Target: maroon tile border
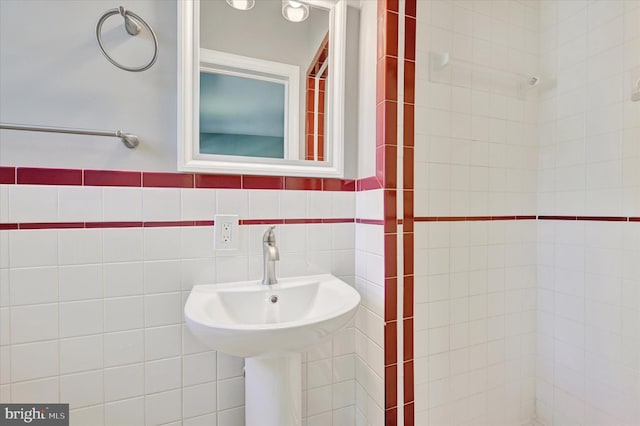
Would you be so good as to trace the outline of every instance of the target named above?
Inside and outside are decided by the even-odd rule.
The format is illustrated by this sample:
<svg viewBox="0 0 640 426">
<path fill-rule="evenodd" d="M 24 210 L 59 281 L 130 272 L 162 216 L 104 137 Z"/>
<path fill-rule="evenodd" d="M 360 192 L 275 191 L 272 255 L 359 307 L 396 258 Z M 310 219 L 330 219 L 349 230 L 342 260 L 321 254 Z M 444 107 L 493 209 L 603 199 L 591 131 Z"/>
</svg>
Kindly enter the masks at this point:
<svg viewBox="0 0 640 426">
<path fill-rule="evenodd" d="M 129 228 L 183 227 L 206 226 L 214 226 L 214 220 L 189 220 L 187 221 L 148 221 L 142 222 L 138 221 L 94 222 L 39 222 L 17 223 L 0 223 L 0 230 L 23 230 L 46 229 L 76 229 Z M 357 219 L 351 218 L 293 218 L 291 219 L 241 219 L 238 225 L 291 224 L 326 224 L 349 223 L 355 223 Z"/>
<path fill-rule="evenodd" d="M 83 174 L 81 169 L 63 169 L 41 168 L 17 167 L 16 182 L 18 184 L 47 185 L 83 185 Z"/>
<path fill-rule="evenodd" d="M 375 176 L 359 179 L 319 178 L 271 176 L 214 174 L 155 172 L 142 171 L 47 168 L 0 166 L 0 184 L 62 185 L 85 186 L 144 187 L 167 188 L 204 188 L 227 189 L 265 189 L 330 191 L 351 192 L 382 188 L 382 184 Z"/>
<path fill-rule="evenodd" d="M 142 186 L 142 173 L 134 171 L 121 171 L 99 170 L 84 170 L 84 186 L 107 186 L 130 187 L 138 187 Z"/>
<path fill-rule="evenodd" d="M 16 168 L 14 167 L 0 167 L 0 184 L 15 184 L 16 180 Z"/>
<path fill-rule="evenodd" d="M 143 172 L 142 177 L 142 187 L 177 188 L 194 188 L 194 175 L 192 174 L 171 173 L 151 172 Z"/>
</svg>

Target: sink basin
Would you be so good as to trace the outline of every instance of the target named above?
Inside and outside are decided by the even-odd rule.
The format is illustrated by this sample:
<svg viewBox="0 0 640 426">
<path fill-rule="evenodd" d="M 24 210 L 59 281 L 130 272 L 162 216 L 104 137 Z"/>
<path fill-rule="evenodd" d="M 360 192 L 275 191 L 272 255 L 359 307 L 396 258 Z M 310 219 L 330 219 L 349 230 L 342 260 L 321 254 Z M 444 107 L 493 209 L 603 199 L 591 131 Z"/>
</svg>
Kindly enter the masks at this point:
<svg viewBox="0 0 640 426">
<path fill-rule="evenodd" d="M 268 286 L 256 281 L 199 285 L 194 286 L 187 300 L 184 311 L 187 325 L 194 335 L 211 348 L 232 355 L 242 357 L 253 357 L 270 354 L 283 354 L 303 351 L 346 325 L 353 316 L 360 301 L 360 295 L 353 287 L 329 274 L 280 279 L 278 283 Z"/>
</svg>

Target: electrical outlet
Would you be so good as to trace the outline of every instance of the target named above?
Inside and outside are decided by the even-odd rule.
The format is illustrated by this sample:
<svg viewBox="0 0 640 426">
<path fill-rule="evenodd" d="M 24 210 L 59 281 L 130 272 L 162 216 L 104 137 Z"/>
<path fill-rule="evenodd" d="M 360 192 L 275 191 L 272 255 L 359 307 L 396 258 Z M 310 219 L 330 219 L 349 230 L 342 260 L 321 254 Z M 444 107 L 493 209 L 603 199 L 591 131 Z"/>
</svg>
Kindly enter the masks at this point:
<svg viewBox="0 0 640 426">
<path fill-rule="evenodd" d="M 239 250 L 239 236 L 238 215 L 215 215 L 214 220 L 214 245 L 216 250 Z"/>
</svg>

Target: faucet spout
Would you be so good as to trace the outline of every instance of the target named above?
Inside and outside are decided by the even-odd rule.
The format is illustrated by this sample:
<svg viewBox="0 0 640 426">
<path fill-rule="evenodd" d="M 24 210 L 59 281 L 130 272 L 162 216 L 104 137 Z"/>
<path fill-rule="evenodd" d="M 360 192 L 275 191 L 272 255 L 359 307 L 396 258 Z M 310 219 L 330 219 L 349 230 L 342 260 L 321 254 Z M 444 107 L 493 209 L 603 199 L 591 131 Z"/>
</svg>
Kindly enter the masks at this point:
<svg viewBox="0 0 640 426">
<path fill-rule="evenodd" d="M 267 285 L 277 284 L 277 280 L 275 274 L 275 261 L 279 261 L 279 251 L 276 245 L 275 233 L 274 232 L 275 226 L 270 226 L 263 236 L 263 248 L 264 270 L 262 284 Z"/>
</svg>

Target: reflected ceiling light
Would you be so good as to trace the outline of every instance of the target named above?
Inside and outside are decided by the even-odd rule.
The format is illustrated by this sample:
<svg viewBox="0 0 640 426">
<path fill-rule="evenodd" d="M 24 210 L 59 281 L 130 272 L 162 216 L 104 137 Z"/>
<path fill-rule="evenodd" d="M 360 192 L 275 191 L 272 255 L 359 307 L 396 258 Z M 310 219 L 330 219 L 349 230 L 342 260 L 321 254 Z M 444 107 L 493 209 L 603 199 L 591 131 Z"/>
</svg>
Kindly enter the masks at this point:
<svg viewBox="0 0 640 426">
<path fill-rule="evenodd" d="M 255 0 L 226 0 L 227 4 L 236 9 L 241 10 L 249 10 L 253 8 L 255 4 Z"/>
<path fill-rule="evenodd" d="M 301 22 L 307 19 L 309 12 L 309 6 L 297 1 L 291 0 L 282 0 L 282 13 L 285 18 L 291 22 Z"/>
</svg>

